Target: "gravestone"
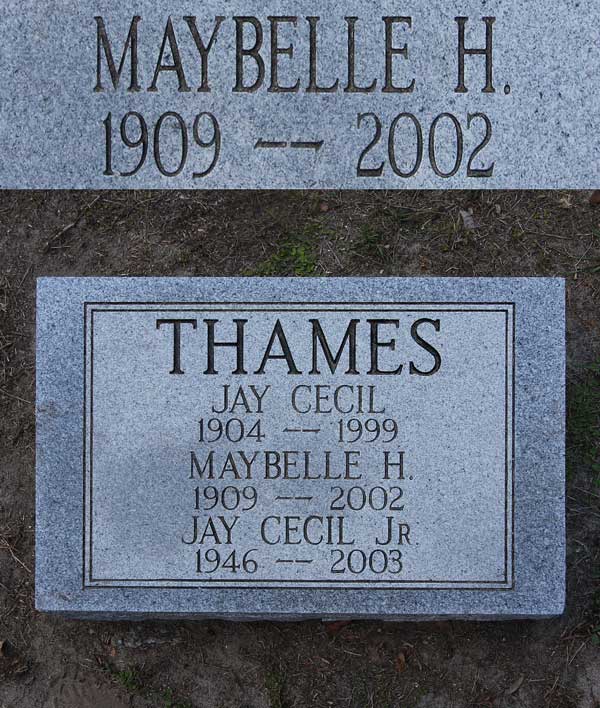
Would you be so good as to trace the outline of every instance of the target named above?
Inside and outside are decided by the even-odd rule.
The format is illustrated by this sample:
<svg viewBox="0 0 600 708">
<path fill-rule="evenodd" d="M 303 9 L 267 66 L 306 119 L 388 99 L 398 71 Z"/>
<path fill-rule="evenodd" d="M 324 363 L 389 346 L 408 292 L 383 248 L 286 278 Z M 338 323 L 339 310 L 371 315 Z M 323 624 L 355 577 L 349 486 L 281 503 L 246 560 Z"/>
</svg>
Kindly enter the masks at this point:
<svg viewBox="0 0 600 708">
<path fill-rule="evenodd" d="M 321 0 L 309 8 L 297 2 L 258 7 L 240 0 L 195 4 L 141 0 L 134 5 L 83 0 L 41 4 L 38 0 L 7 0 L 0 22 L 3 37 L 0 68 L 0 187 L 29 189 L 230 188 L 471 189 L 494 188 L 597 188 L 600 147 L 598 74 L 600 50 L 597 34 L 600 10 L 596 2 L 477 0 L 406 3 Z"/>
<path fill-rule="evenodd" d="M 380 617 L 388 619 L 540 617 L 562 613 L 565 587 L 564 472 L 564 281 L 557 279 L 350 278 L 346 279 L 48 278 L 38 280 L 37 325 L 37 468 L 36 607 L 72 617 L 220 617 L 231 618 Z"/>
</svg>

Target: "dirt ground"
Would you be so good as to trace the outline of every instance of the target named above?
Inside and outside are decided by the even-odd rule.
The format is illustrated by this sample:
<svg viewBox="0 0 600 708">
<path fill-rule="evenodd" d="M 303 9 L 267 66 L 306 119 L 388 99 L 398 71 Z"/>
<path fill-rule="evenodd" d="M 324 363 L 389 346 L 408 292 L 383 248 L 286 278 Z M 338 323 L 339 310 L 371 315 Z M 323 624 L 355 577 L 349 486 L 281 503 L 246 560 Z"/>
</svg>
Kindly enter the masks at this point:
<svg viewBox="0 0 600 708">
<path fill-rule="evenodd" d="M 590 204 L 590 193 L 575 192 L 362 192 L 240 192 L 28 193 L 0 193 L 0 708 L 146 708 L 464 708 L 474 706 L 501 708 L 599 708 L 600 701 L 600 207 Z M 564 276 L 568 284 L 568 602 L 564 617 L 548 621 L 324 624 L 316 621 L 295 624 L 170 621 L 134 623 L 68 621 L 39 614 L 33 609 L 34 565 L 34 360 L 35 278 L 44 275 L 323 275 Z"/>
</svg>

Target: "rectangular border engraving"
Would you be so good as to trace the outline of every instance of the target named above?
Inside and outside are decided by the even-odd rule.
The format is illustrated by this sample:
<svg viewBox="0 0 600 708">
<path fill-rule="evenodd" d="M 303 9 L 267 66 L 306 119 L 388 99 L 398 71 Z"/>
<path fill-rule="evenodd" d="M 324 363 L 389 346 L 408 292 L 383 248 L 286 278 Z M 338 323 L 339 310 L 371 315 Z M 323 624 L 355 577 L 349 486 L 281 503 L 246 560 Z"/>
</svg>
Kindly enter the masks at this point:
<svg viewBox="0 0 600 708">
<path fill-rule="evenodd" d="M 122 588 L 193 589 L 241 588 L 254 589 L 307 589 L 458 590 L 511 590 L 515 588 L 514 567 L 514 540 L 515 530 L 514 507 L 515 419 L 515 302 L 328 302 L 84 302 L 84 324 L 83 368 L 84 378 L 83 413 L 82 589 Z M 183 311 L 216 312 L 264 311 L 273 312 L 364 312 L 373 310 L 397 312 L 503 312 L 505 316 L 505 432 L 504 577 L 502 581 L 494 580 L 461 581 L 451 580 L 330 580 L 293 580 L 273 579 L 215 580 L 191 578 L 122 579 L 110 578 L 94 578 L 92 570 L 93 550 L 93 383 L 94 312 L 179 312 Z"/>
</svg>

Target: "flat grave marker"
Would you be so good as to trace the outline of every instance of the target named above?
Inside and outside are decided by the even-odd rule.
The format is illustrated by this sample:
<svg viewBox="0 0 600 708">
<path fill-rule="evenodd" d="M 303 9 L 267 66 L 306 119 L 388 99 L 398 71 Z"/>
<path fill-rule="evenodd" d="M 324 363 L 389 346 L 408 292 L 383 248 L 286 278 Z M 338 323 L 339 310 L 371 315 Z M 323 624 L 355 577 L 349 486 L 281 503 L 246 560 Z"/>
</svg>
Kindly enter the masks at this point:
<svg viewBox="0 0 600 708">
<path fill-rule="evenodd" d="M 389 0 L 298 3 L 196 2 L 141 0 L 134 6 L 90 0 L 44 3 L 34 0 L 7 0 L 0 22 L 3 40 L 0 56 L 0 187 L 36 189 L 231 188 L 467 189 L 598 188 L 600 156 L 599 122 L 600 12 L 597 2 L 478 0 L 393 3 Z"/>
<path fill-rule="evenodd" d="M 564 283 L 558 279 L 350 278 L 346 279 L 48 278 L 38 280 L 36 605 L 38 609 L 76 617 L 217 616 L 229 618 L 376 617 L 391 619 L 436 617 L 538 617 L 561 613 L 564 599 Z"/>
</svg>

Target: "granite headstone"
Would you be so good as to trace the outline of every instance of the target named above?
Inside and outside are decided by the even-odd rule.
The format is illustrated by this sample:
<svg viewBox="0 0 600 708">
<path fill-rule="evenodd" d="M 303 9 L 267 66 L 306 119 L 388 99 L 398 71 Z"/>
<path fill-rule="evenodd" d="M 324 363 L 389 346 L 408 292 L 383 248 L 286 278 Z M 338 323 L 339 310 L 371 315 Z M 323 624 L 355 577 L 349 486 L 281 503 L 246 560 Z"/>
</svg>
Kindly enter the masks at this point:
<svg viewBox="0 0 600 708">
<path fill-rule="evenodd" d="M 375 189 L 430 188 L 597 188 L 600 159 L 599 97 L 600 9 L 596 2 L 477 0 L 394 3 L 390 0 L 303 3 L 191 2 L 140 0 L 133 5 L 86 0 L 45 3 L 38 0 L 8 0 L 2 5 L 0 60 L 0 188 L 53 189 L 214 188 L 326 188 Z"/>
<path fill-rule="evenodd" d="M 561 613 L 564 600 L 564 283 L 559 279 L 350 278 L 346 279 L 46 278 L 38 280 L 37 323 L 37 465 L 36 608 L 75 617 L 223 617 L 227 618 L 380 617 L 388 619 L 439 617 L 539 617 Z"/>
</svg>

